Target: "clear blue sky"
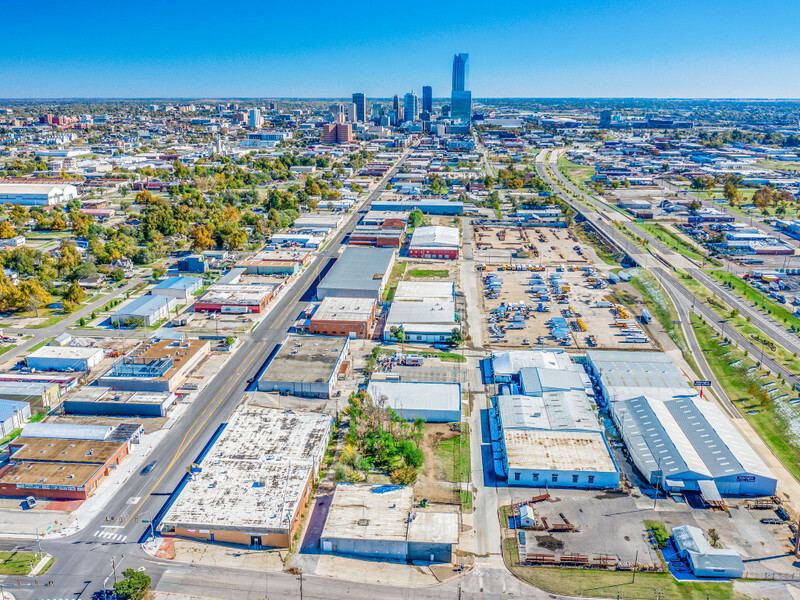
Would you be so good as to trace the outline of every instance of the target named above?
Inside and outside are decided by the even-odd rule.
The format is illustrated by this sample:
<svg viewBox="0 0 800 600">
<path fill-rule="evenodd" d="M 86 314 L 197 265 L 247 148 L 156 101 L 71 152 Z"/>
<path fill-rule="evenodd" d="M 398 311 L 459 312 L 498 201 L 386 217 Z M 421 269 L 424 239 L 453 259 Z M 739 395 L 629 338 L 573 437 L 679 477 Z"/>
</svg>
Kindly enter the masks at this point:
<svg viewBox="0 0 800 600">
<path fill-rule="evenodd" d="M 653 1 L 568 0 L 484 2 L 440 0 L 348 3 L 275 1 L 141 0 L 137 2 L 82 0 L 75 2 L 43 0 L 32 3 L 4 1 L 0 29 L 0 97 L 336 97 L 363 90 L 369 97 L 386 96 L 432 84 L 436 98 L 449 95 L 452 54 L 470 53 L 470 82 L 474 97 L 800 97 L 800 1 L 693 0 Z"/>
</svg>

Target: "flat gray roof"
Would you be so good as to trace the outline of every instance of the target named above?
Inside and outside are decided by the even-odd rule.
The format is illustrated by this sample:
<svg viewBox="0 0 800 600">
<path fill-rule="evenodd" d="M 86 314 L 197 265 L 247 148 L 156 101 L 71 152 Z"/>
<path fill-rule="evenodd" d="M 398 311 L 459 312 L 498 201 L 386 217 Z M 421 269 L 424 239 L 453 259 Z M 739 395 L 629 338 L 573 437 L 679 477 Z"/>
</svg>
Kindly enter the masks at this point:
<svg viewBox="0 0 800 600">
<path fill-rule="evenodd" d="M 423 542 L 457 544 L 459 529 L 458 516 L 454 513 L 413 510 L 413 487 L 393 485 L 340 484 L 336 487 L 321 538 L 356 539 L 382 541 Z"/>
<path fill-rule="evenodd" d="M 360 298 L 336 297 L 332 296 L 323 299 L 323 300 L 311 318 L 312 320 L 333 321 L 363 321 L 367 320 L 375 309 L 377 300 L 370 298 Z"/>
<path fill-rule="evenodd" d="M 201 472 L 193 476 L 163 518 L 164 523 L 182 526 L 206 527 L 210 529 L 251 530 L 259 532 L 285 532 L 290 528 L 309 479 L 316 475 L 327 445 L 333 419 L 329 415 L 288 411 L 243 404 L 232 415 L 225 429 L 201 463 Z"/>
<path fill-rule="evenodd" d="M 379 291 L 382 284 L 383 279 L 391 267 L 394 255 L 394 248 L 362 248 L 348 245 L 319 285 L 319 289 L 339 289 L 359 291 Z"/>
<path fill-rule="evenodd" d="M 268 365 L 260 379 L 264 381 L 285 381 L 310 383 L 328 381 L 342 353 L 348 342 L 347 338 L 323 336 L 289 336 L 285 341 Z"/>
<path fill-rule="evenodd" d="M 410 410 L 436 410 L 461 411 L 461 389 L 459 383 L 430 383 L 371 380 L 367 389 L 368 393 L 376 404 L 385 397 L 387 406 L 395 410 L 403 409 Z"/>
</svg>

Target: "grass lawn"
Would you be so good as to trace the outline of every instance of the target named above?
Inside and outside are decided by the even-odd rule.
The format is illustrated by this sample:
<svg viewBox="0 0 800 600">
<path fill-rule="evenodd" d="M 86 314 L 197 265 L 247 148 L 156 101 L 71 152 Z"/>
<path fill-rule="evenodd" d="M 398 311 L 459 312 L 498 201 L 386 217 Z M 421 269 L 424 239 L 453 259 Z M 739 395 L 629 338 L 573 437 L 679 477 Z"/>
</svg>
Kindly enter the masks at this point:
<svg viewBox="0 0 800 600">
<path fill-rule="evenodd" d="M 619 266 L 620 262 L 616 258 L 614 254 L 607 249 L 604 245 L 597 241 L 595 236 L 589 234 L 581 225 L 575 225 L 570 227 L 570 231 L 574 233 L 577 238 L 584 244 L 592 246 L 595 252 L 602 261 L 608 265 Z"/>
<path fill-rule="evenodd" d="M 6 435 L 0 439 L 0 446 L 1 446 L 15 439 L 20 436 L 22 430 L 21 428 L 15 429 L 10 432 Z"/>
<path fill-rule="evenodd" d="M 394 264 L 388 281 L 383 293 L 382 301 L 392 302 L 399 282 L 404 276 L 407 264 L 407 261 L 396 261 Z"/>
<path fill-rule="evenodd" d="M 558 159 L 557 164 L 560 171 L 577 186 L 585 189 L 585 181 L 589 180 L 596 172 L 595 168 L 589 165 L 580 165 L 569 160 L 562 156 Z"/>
<path fill-rule="evenodd" d="M 435 457 L 437 468 L 445 480 L 454 483 L 458 483 L 470 480 L 471 467 L 470 462 L 470 435 L 468 431 L 464 431 L 461 435 L 439 442 L 436 447 L 435 452 Z M 467 424 L 462 424 L 462 429 L 468 429 Z"/>
<path fill-rule="evenodd" d="M 776 406 L 776 401 L 759 398 L 761 387 L 771 381 L 778 383 L 779 395 L 789 394 L 789 398 L 795 396 L 788 387 L 772 377 L 761 379 L 762 370 L 748 371 L 757 365 L 755 360 L 747 357 L 744 352 L 732 345 L 720 346 L 721 339 L 711 327 L 693 315 L 692 324 L 696 336 L 705 357 L 716 378 L 732 402 L 738 406 L 741 412 L 760 436 L 794 477 L 800 481 L 800 442 L 789 433 L 785 417 L 800 419 L 800 412 L 790 405 L 781 403 L 781 408 Z"/>
<path fill-rule="evenodd" d="M 52 326 L 56 324 L 67 317 L 69 315 L 66 313 L 60 313 L 58 314 L 52 314 L 43 322 L 39 324 L 26 326 L 27 328 L 34 329 L 44 329 Z"/>
<path fill-rule="evenodd" d="M 765 160 L 754 163 L 755 166 L 761 167 L 769 169 L 788 171 L 800 171 L 800 162 L 796 161 Z"/>
<path fill-rule="evenodd" d="M 50 337 L 45 339 L 33 346 L 30 350 L 30 352 L 36 351 L 37 350 L 48 344 L 48 343 L 54 339 L 54 337 Z"/>
<path fill-rule="evenodd" d="M 700 372 L 690 350 L 682 329 L 674 322 L 679 320 L 677 311 L 664 290 L 652 274 L 644 269 L 640 268 L 636 270 L 637 275 L 633 277 L 630 282 L 632 286 L 640 292 L 644 303 L 651 313 L 659 322 L 681 351 L 686 361 L 696 373 Z"/>
<path fill-rule="evenodd" d="M 717 600 L 746 600 L 747 597 L 734 592 L 732 583 L 710 582 L 678 582 L 670 573 L 636 573 L 624 572 L 589 569 L 519 566 L 516 541 L 513 537 L 503 540 L 503 555 L 507 566 L 518 577 L 551 593 L 564 595 L 651 600 L 658 597 L 662 600 L 706 600 L 710 598 Z"/>
<path fill-rule="evenodd" d="M 448 277 L 450 272 L 446 269 L 412 269 L 407 273 L 412 277 L 420 277 L 418 278 L 427 277 Z"/>
<path fill-rule="evenodd" d="M 21 575 L 26 576 L 31 570 L 31 563 L 36 566 L 40 559 L 35 553 L 17 552 L 0 552 L 0 574 L 7 575 Z M 47 571 L 53 563 L 52 558 L 39 573 L 40 576 Z"/>
<path fill-rule="evenodd" d="M 653 223 L 637 223 L 638 226 L 647 232 L 669 248 L 689 258 L 699 262 L 709 262 L 718 266 L 722 265 L 717 260 L 712 259 L 696 249 L 694 245 L 678 236 L 675 232 L 671 231 L 661 224 Z"/>
<path fill-rule="evenodd" d="M 775 301 L 735 275 L 726 271 L 707 271 L 708 274 L 716 279 L 720 282 L 727 285 L 740 296 L 752 304 L 758 305 L 769 312 L 773 318 L 781 324 L 786 326 L 799 321 L 786 306 Z"/>
<path fill-rule="evenodd" d="M 420 351 L 404 349 L 401 353 L 409 355 L 437 358 L 445 362 L 466 362 L 466 358 L 461 354 L 453 352 Z M 380 348 L 378 353 L 385 354 L 394 354 L 398 352 L 396 349 Z"/>
<path fill-rule="evenodd" d="M 15 347 L 15 345 L 13 344 L 9 344 L 5 345 L 0 345 L 0 355 L 4 354 L 5 353 Z"/>
</svg>

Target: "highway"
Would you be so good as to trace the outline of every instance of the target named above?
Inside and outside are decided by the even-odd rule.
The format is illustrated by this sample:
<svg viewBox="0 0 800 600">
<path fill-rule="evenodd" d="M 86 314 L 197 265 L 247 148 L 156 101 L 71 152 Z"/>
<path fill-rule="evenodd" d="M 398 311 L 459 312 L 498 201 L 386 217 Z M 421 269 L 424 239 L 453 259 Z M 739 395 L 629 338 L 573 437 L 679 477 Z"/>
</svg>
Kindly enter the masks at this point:
<svg viewBox="0 0 800 600">
<path fill-rule="evenodd" d="M 610 207 L 586 194 L 566 179 L 557 169 L 555 152 L 551 153 L 549 165 L 557 181 L 552 179 L 545 168 L 544 156 L 548 151 L 542 151 L 537 155 L 536 166 L 539 176 L 551 186 L 558 196 L 588 220 L 621 250 L 640 265 L 657 265 L 659 260 L 670 263 L 682 258 L 633 224 L 634 233 L 648 240 L 655 253 L 643 251 L 616 228 L 608 224 L 604 211 Z M 680 298 L 718 329 L 724 329 L 727 336 L 733 339 L 753 357 L 763 357 L 763 365 L 776 374 L 782 374 L 787 382 L 791 384 L 798 381 L 794 373 L 762 353 L 762 348 L 741 335 L 731 326 L 724 327 L 719 316 L 675 277 L 670 269 L 658 267 L 649 269 L 671 296 Z M 739 309 L 742 315 L 751 317 L 752 323 L 766 332 L 792 352 L 800 348 L 797 337 L 779 326 L 771 319 L 749 304 L 730 297 L 736 296 L 692 265 L 693 276 L 724 300 Z M 567 189 L 595 208 L 588 208 L 562 190 Z M 685 303 L 679 311 L 688 317 Z M 710 373 L 705 373 L 708 378 L 714 380 Z"/>
<path fill-rule="evenodd" d="M 155 588 L 168 568 L 175 565 L 167 561 L 154 559 L 143 551 L 138 542 L 150 526 L 141 520 L 153 518 L 168 500 L 189 466 L 211 439 L 216 430 L 224 423 L 240 401 L 244 392 L 272 352 L 285 338 L 287 330 L 295 321 L 301 310 L 300 303 L 306 293 L 323 273 L 328 262 L 338 256 L 343 241 L 361 219 L 361 211 L 368 208 L 409 155 L 408 148 L 374 190 L 327 244 L 314 262 L 275 303 L 262 323 L 250 333 L 239 337 L 240 347 L 209 384 L 200 392 L 173 426 L 169 434 L 153 449 L 150 458 L 159 461 L 153 470 L 145 475 L 134 472 L 107 504 L 104 511 L 75 534 L 68 537 L 43 541 L 43 550 L 55 556 L 56 562 L 41 580 L 54 582 L 53 588 L 16 587 L 16 578 L 5 578 L 4 584 L 18 599 L 75 598 L 89 598 L 101 589 L 110 573 L 113 556 L 121 569 L 144 566 Z"/>
</svg>

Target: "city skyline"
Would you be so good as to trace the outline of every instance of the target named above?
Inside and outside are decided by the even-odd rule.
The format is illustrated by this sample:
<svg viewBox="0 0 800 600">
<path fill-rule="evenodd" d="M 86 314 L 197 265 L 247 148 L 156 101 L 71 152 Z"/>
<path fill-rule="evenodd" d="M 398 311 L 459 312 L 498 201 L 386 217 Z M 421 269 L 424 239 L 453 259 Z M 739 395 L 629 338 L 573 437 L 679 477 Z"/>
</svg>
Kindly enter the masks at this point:
<svg viewBox="0 0 800 600">
<path fill-rule="evenodd" d="M 712 1 L 697 5 L 679 0 L 664 7 L 646 3 L 628 11 L 589 0 L 556 6 L 512 2 L 502 14 L 487 12 L 483 6 L 448 2 L 425 7 L 428 16 L 389 40 L 370 26 L 371 17 L 355 15 L 345 34 L 327 29 L 325 19 L 314 3 L 300 21 L 288 6 L 275 6 L 270 18 L 282 24 L 265 36 L 245 36 L 240 15 L 259 8 L 246 2 L 232 14 L 215 11 L 213 36 L 196 36 L 205 27 L 212 5 L 201 0 L 190 6 L 180 2 L 159 8 L 158 22 L 181 24 L 166 31 L 154 24 L 144 26 L 118 7 L 89 0 L 77 12 L 45 0 L 40 7 L 57 19 L 69 39 L 42 39 L 30 45 L 30 28 L 13 24 L 26 22 L 21 8 L 9 6 L 1 29 L 5 43 L 0 75 L 4 84 L 0 96 L 11 98 L 91 98 L 218 97 L 345 98 L 360 88 L 370 97 L 385 97 L 429 84 L 439 92 L 450 88 L 450 72 L 445 66 L 454 51 L 470 53 L 475 64 L 471 87 L 475 98 L 538 97 L 800 98 L 800 82 L 787 74 L 800 72 L 800 60 L 794 47 L 795 23 L 800 22 L 800 6 L 766 0 L 758 9 Z M 768 38 L 752 34 L 757 31 L 770 31 Z"/>
</svg>

